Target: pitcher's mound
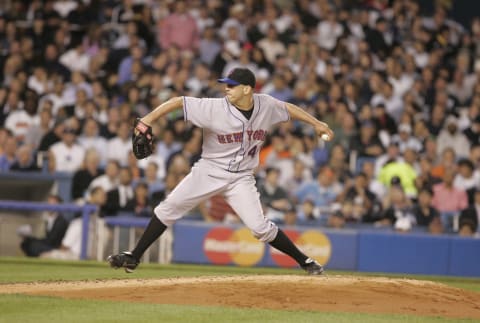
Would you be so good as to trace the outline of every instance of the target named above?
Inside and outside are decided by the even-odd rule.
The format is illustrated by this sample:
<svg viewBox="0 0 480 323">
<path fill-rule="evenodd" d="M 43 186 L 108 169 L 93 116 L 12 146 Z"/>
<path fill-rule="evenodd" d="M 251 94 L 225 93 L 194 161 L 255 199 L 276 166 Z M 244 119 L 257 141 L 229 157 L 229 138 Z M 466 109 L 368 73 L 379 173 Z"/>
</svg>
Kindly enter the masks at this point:
<svg viewBox="0 0 480 323">
<path fill-rule="evenodd" d="M 1 293 L 24 293 L 34 295 L 46 295 L 67 298 L 99 299 L 119 301 L 172 304 L 188 304 L 218 306 L 335 312 L 391 313 L 480 319 L 480 295 L 475 293 L 437 283 L 407 279 L 399 279 L 376 277 L 332 276 L 301 276 L 260 275 L 256 276 L 238 276 L 170 278 L 151 280 L 121 280 L 25 284 L 3 285 Z"/>
</svg>

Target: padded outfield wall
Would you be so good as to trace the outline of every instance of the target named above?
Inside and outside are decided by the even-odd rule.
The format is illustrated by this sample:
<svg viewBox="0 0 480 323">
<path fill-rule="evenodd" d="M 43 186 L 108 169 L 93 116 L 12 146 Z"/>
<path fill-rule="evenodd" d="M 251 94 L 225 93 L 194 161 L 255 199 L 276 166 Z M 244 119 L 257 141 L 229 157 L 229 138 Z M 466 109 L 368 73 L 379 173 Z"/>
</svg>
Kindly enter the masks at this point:
<svg viewBox="0 0 480 323">
<path fill-rule="evenodd" d="M 391 231 L 360 230 L 346 229 L 339 230 L 303 228 L 297 227 L 292 229 L 288 228 L 283 229 L 301 249 L 331 269 L 373 272 L 381 272 L 480 277 L 480 239 L 466 238 L 448 235 L 430 235 L 426 233 L 399 233 Z M 182 263 L 216 264 L 246 266 L 269 266 L 292 267 L 297 266 L 294 262 L 268 245 L 258 242 L 244 226 L 221 226 L 204 223 L 181 221 L 174 225 L 173 262 Z"/>
</svg>

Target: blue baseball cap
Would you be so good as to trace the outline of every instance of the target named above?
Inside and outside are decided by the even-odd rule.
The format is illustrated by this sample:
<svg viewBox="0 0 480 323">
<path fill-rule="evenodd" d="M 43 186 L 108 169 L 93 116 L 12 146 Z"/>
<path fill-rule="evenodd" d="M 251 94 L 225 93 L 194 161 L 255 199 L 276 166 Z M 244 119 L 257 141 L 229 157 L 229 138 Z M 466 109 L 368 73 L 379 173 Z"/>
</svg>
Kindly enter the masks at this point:
<svg viewBox="0 0 480 323">
<path fill-rule="evenodd" d="M 254 88 L 256 83 L 256 79 L 255 76 L 252 71 L 246 68 L 235 68 L 229 73 L 227 77 L 216 80 L 220 83 L 224 83 L 226 84 L 235 86 L 240 85 L 248 85 Z"/>
</svg>

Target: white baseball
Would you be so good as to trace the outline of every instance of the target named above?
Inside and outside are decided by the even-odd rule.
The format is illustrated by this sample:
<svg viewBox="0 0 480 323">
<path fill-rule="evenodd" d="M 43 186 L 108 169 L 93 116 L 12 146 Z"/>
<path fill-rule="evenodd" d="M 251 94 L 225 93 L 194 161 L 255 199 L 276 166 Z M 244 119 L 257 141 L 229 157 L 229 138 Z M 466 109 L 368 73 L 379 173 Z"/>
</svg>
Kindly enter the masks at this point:
<svg viewBox="0 0 480 323">
<path fill-rule="evenodd" d="M 328 134 L 322 134 L 321 137 L 322 140 L 328 141 L 330 137 L 329 136 Z"/>
</svg>

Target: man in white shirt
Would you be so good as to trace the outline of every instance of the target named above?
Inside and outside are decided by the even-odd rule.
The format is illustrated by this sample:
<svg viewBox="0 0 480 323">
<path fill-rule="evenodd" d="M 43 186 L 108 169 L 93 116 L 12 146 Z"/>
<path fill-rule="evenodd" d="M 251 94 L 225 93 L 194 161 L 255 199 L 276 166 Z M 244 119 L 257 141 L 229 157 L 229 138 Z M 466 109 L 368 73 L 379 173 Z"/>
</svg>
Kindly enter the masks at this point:
<svg viewBox="0 0 480 323">
<path fill-rule="evenodd" d="M 457 157 L 462 158 L 468 158 L 470 149 L 470 144 L 467 138 L 463 133 L 458 130 L 458 121 L 456 117 L 452 115 L 447 117 L 445 122 L 444 127 L 441 131 L 437 139 L 438 146 L 437 147 L 437 153 L 440 154 L 447 148 L 452 148 L 455 152 Z"/>
<path fill-rule="evenodd" d="M 72 173 L 78 170 L 81 166 L 83 162 L 85 153 L 85 149 L 76 142 L 77 135 L 76 134 L 77 130 L 67 125 L 64 129 L 62 135 L 62 140 L 51 147 L 49 151 L 49 165 L 50 171 L 57 172 L 67 172 Z"/>
<path fill-rule="evenodd" d="M 40 258 L 46 258 L 72 260 L 80 260 L 82 244 L 82 217 L 77 217 L 71 221 L 59 248 L 42 254 Z M 101 237 L 105 235 L 106 226 L 98 211 L 97 214 L 92 214 L 90 223 L 89 224 L 89 249 L 87 253 L 90 258 L 95 258 L 94 256 L 102 252 L 100 249 L 105 246 L 98 245 L 99 240 L 105 243 L 108 240 Z M 88 200 L 89 204 L 97 205 L 99 208 L 105 204 L 106 200 L 106 192 L 100 187 L 95 187 L 92 191 L 92 193 Z"/>
<path fill-rule="evenodd" d="M 128 154 L 131 150 L 130 129 L 130 125 L 126 122 L 122 122 L 119 127 L 117 132 L 117 136 L 116 136 L 108 141 L 107 146 L 106 156 L 108 160 L 112 159 L 118 161 L 122 167 L 128 165 Z"/>
<path fill-rule="evenodd" d="M 118 177 L 120 169 L 120 166 L 117 160 L 108 160 L 105 170 L 105 174 L 98 177 L 93 180 L 90 184 L 87 190 L 87 195 L 89 195 L 92 190 L 96 187 L 101 187 L 106 193 L 117 188 L 119 184 L 119 181 Z"/>
<path fill-rule="evenodd" d="M 98 153 L 101 161 L 101 165 L 104 166 L 106 162 L 106 156 L 105 149 L 107 142 L 105 138 L 99 136 L 99 127 L 97 121 L 92 118 L 90 118 L 85 121 L 82 134 L 78 139 L 80 145 L 86 150 L 90 148 L 94 148 Z"/>
<path fill-rule="evenodd" d="M 71 71 L 79 71 L 84 73 L 88 73 L 90 62 L 90 57 L 86 54 L 82 43 L 79 43 L 76 47 L 69 50 L 65 53 L 61 55 L 59 61 L 66 67 Z"/>
<path fill-rule="evenodd" d="M 11 112 L 8 116 L 5 121 L 5 127 L 10 130 L 18 140 L 23 141 L 30 127 L 40 124 L 39 116 L 35 113 L 37 112 L 38 97 L 35 92 L 28 90 L 25 95 L 24 108 L 22 109 L 18 109 Z"/>
</svg>

